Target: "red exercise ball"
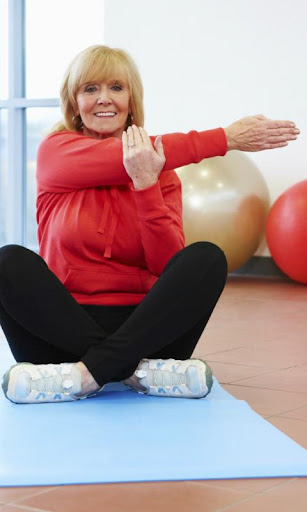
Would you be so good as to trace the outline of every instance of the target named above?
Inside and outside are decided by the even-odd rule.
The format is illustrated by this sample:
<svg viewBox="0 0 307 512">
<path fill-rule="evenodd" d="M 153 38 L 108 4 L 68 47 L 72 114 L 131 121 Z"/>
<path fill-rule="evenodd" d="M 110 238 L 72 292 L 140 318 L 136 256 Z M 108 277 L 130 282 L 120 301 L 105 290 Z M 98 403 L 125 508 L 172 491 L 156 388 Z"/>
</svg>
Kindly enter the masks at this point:
<svg viewBox="0 0 307 512">
<path fill-rule="evenodd" d="M 294 280 L 307 285 L 307 180 L 304 180 L 291 187 L 280 196 L 275 202 L 271 208 L 267 219 L 266 230 L 267 243 L 273 259 L 280 269 L 287 275 Z"/>
</svg>

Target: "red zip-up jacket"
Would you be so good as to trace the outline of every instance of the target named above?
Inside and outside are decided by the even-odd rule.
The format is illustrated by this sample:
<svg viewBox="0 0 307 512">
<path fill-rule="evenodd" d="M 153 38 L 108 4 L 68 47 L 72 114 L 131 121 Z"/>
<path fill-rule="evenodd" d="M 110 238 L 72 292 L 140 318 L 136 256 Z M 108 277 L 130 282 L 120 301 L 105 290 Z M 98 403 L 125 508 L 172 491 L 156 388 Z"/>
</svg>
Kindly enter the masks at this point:
<svg viewBox="0 0 307 512">
<path fill-rule="evenodd" d="M 182 225 L 181 183 L 174 169 L 192 163 L 196 163 L 207 157 L 222 156 L 227 152 L 227 143 L 224 129 L 219 128 L 208 131 L 171 134 L 163 135 L 162 139 L 166 159 L 166 163 L 157 183 L 143 190 L 134 190 L 132 181 L 126 172 L 123 164 L 122 141 L 112 137 L 102 140 L 86 137 L 81 132 L 63 131 L 48 135 L 40 145 L 37 157 L 37 212 L 39 253 L 75 299 L 81 304 L 104 305 L 135 305 L 141 301 L 156 281 L 169 259 L 184 246 L 184 235 Z"/>
</svg>

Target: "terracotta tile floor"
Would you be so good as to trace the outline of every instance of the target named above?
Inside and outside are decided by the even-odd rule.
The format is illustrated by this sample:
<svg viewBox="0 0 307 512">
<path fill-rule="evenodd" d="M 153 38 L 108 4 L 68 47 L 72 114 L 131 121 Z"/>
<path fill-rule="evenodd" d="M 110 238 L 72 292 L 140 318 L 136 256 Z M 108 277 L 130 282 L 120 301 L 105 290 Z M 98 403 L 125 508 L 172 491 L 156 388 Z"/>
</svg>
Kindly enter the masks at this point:
<svg viewBox="0 0 307 512">
<path fill-rule="evenodd" d="M 204 357 L 210 362 L 216 376 L 224 387 L 237 398 L 246 400 L 253 409 L 301 445 L 307 446 L 307 287 L 286 281 L 266 280 L 241 277 L 230 277 L 219 303 L 199 343 L 194 355 Z M 131 512 L 171 512 L 224 512 L 307 512 L 307 478 L 272 479 L 166 482 L 45 487 L 0 488 L 0 512 Z"/>
</svg>

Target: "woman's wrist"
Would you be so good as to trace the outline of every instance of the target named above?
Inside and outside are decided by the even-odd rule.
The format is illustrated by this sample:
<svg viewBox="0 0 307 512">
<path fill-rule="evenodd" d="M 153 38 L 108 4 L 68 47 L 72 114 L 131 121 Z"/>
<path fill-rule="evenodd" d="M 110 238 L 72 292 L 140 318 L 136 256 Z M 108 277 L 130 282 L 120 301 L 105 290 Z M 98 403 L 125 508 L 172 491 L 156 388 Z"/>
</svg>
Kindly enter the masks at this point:
<svg viewBox="0 0 307 512">
<path fill-rule="evenodd" d="M 233 150 L 236 149 L 234 138 L 233 139 L 231 127 L 230 125 L 229 127 L 225 128 L 224 129 L 225 134 L 227 143 L 227 151 Z"/>
<path fill-rule="evenodd" d="M 133 182 L 133 186 L 135 190 L 142 190 L 150 187 L 156 183 L 157 183 L 158 180 L 156 179 L 149 179 L 143 180 L 145 179 L 139 180 L 134 179 Z"/>
</svg>

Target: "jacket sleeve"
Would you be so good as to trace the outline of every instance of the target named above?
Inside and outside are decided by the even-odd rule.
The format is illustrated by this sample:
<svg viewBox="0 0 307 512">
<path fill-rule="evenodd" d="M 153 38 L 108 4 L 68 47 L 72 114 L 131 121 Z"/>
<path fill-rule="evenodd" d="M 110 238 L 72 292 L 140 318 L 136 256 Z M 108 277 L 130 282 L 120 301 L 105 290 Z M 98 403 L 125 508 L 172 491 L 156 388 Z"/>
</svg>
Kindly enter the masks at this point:
<svg viewBox="0 0 307 512">
<path fill-rule="evenodd" d="M 140 234 L 145 255 L 145 260 L 148 268 L 151 273 L 157 276 L 161 274 L 165 266 L 172 256 L 184 247 L 185 243 L 182 222 L 182 212 L 181 183 L 175 171 L 161 174 L 159 180 L 152 186 L 142 190 L 136 190 L 131 187 L 138 213 Z"/>
<path fill-rule="evenodd" d="M 50 135 L 43 140 L 39 147 L 37 157 L 37 175 L 38 193 L 44 192 L 63 193 L 78 189 L 103 186 L 122 185 L 132 182 L 126 171 L 123 164 L 122 141 L 113 137 L 101 140 L 84 136 L 80 133 L 69 131 L 62 131 Z M 227 152 L 227 143 L 225 133 L 221 127 L 216 129 L 200 132 L 192 131 L 186 134 L 181 133 L 167 134 L 162 137 L 166 161 L 163 172 L 192 163 L 196 163 L 207 157 L 222 156 Z M 156 137 L 151 137 L 152 143 Z"/>
</svg>

